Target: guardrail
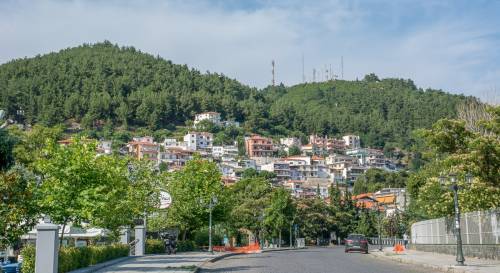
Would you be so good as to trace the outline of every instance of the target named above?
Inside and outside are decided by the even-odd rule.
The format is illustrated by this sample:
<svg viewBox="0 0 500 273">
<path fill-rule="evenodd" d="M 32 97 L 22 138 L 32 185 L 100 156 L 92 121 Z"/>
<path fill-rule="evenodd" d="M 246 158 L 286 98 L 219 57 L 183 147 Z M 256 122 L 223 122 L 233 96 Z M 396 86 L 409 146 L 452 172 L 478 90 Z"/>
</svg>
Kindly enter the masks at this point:
<svg viewBox="0 0 500 273">
<path fill-rule="evenodd" d="M 368 238 L 369 243 L 373 245 L 380 245 L 380 240 L 383 246 L 392 246 L 396 244 L 403 244 L 404 246 L 404 241 L 403 239 L 395 238 L 381 238 L 379 241 L 379 238 L 377 237 L 370 237 L 372 238 Z"/>
</svg>

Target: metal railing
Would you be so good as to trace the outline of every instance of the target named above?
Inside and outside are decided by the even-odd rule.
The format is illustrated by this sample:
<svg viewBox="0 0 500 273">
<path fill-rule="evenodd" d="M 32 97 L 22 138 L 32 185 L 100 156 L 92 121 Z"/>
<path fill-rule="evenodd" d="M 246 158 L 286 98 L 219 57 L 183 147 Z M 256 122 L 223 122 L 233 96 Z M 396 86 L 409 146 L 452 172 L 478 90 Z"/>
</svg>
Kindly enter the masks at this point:
<svg viewBox="0 0 500 273">
<path fill-rule="evenodd" d="M 382 245 L 385 246 L 392 246 L 398 244 L 403 244 L 404 246 L 404 240 L 399 238 L 392 238 L 386 237 L 388 238 L 381 238 Z M 380 242 L 378 237 L 369 237 L 368 240 L 369 244 L 374 245 L 380 245 Z"/>
<path fill-rule="evenodd" d="M 134 240 L 129 243 L 128 242 L 129 248 L 129 254 L 130 256 L 134 256 L 135 254 L 135 247 L 136 245 L 139 241 L 139 239 L 136 239 Z"/>
</svg>

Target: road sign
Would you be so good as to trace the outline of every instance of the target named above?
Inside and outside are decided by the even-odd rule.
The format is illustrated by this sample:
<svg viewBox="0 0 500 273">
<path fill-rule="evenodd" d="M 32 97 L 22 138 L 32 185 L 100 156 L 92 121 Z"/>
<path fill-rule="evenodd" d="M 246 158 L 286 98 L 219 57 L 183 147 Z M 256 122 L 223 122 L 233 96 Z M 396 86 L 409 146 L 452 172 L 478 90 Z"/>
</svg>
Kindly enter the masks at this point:
<svg viewBox="0 0 500 273">
<path fill-rule="evenodd" d="M 164 191 L 160 191 L 160 202 L 159 207 L 160 209 L 164 209 L 168 208 L 171 204 L 172 202 L 172 198 L 170 194 Z"/>
</svg>

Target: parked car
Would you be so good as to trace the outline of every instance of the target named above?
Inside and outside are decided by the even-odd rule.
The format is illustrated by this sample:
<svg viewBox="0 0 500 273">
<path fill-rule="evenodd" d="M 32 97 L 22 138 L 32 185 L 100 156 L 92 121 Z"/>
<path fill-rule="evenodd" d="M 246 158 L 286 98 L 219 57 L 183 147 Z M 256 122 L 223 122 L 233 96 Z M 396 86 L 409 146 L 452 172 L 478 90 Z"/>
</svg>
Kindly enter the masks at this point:
<svg viewBox="0 0 500 273">
<path fill-rule="evenodd" d="M 347 253 L 351 251 L 357 251 L 365 253 L 365 254 L 368 253 L 368 241 L 366 237 L 364 235 L 360 234 L 349 234 L 345 241 L 345 252 Z"/>
<path fill-rule="evenodd" d="M 7 273 L 19 273 L 20 271 L 20 264 L 18 263 L 2 262 L 4 263 L 0 263 L 0 272 Z"/>
</svg>

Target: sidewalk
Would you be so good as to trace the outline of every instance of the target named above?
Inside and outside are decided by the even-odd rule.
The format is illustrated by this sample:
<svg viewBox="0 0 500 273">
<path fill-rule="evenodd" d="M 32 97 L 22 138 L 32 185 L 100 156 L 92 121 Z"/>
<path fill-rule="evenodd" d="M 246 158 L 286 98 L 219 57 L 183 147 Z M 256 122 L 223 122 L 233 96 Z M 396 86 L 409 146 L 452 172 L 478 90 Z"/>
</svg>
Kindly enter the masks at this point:
<svg viewBox="0 0 500 273">
<path fill-rule="evenodd" d="M 410 250 L 406 250 L 400 254 L 396 254 L 391 246 L 383 249 L 383 253 L 376 250 L 371 250 L 370 253 L 373 257 L 385 259 L 389 259 L 403 263 L 420 265 L 426 267 L 446 272 L 469 273 L 496 273 L 500 272 L 500 261 L 498 260 L 479 259 L 477 258 L 465 257 L 465 262 L 466 266 L 456 266 L 455 256 L 443 254 Z"/>
<path fill-rule="evenodd" d="M 212 255 L 206 252 L 190 252 L 173 255 L 168 255 L 164 254 L 158 255 L 148 255 L 129 259 L 124 261 L 99 270 L 94 272 L 101 273 L 140 273 L 144 272 L 165 273 L 169 273 L 173 272 L 178 273 L 189 273 L 193 272 L 204 262 L 222 255 L 221 253 L 215 253 Z"/>
</svg>

